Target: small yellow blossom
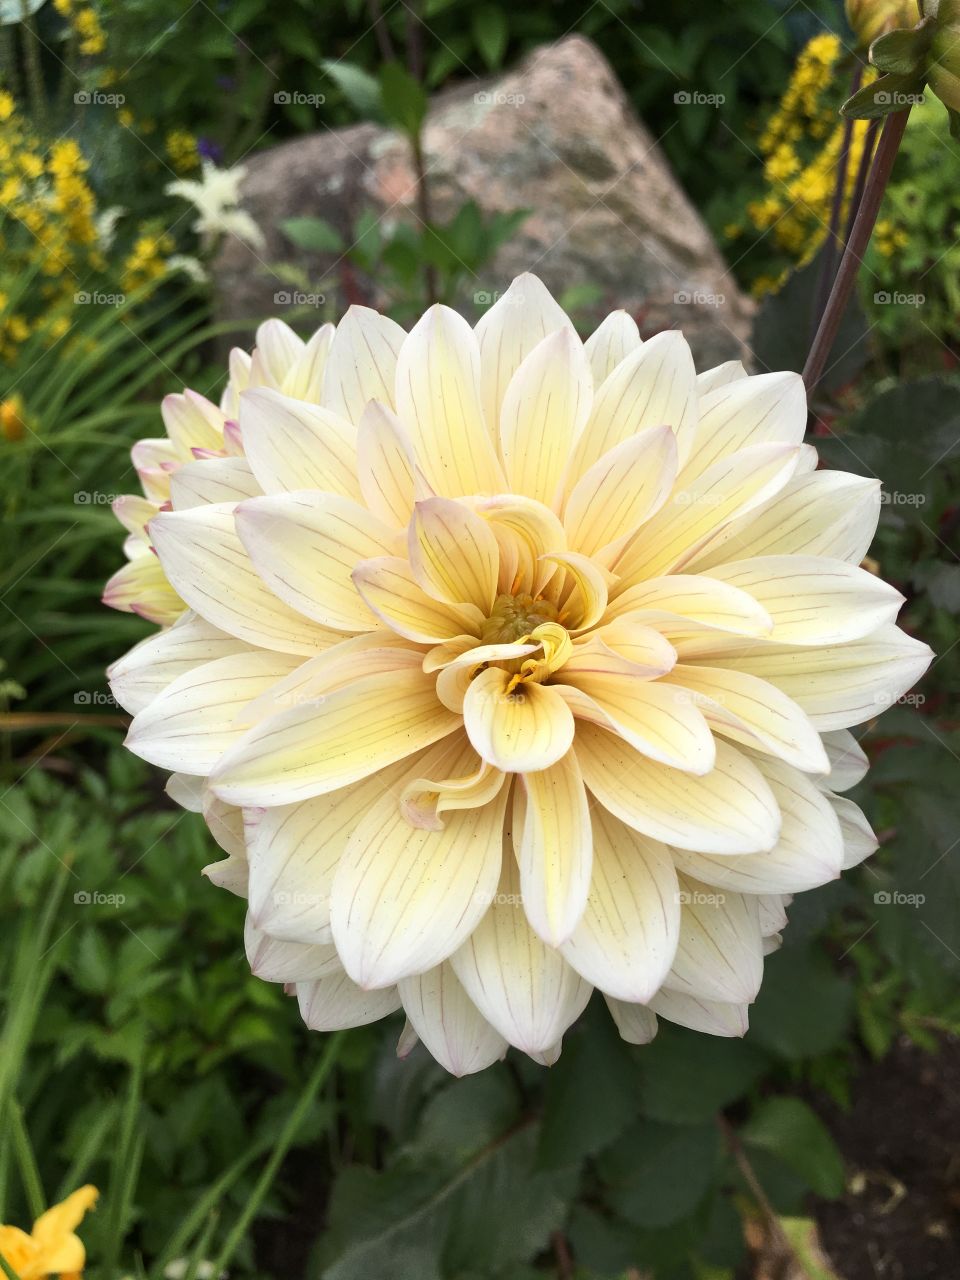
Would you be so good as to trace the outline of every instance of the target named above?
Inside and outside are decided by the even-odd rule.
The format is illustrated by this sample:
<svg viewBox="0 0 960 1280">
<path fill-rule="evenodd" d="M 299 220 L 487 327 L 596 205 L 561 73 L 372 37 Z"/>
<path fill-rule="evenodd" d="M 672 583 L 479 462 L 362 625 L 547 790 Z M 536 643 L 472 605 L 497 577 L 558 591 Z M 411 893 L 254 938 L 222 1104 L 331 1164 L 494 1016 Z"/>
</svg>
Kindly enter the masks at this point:
<svg viewBox="0 0 960 1280">
<path fill-rule="evenodd" d="M 165 150 L 177 172 L 187 172 L 197 167 L 199 163 L 199 155 L 197 147 L 197 141 L 193 134 L 185 130 L 174 130 L 167 134 L 165 141 Z"/>
<path fill-rule="evenodd" d="M 0 90 L 0 122 L 6 122 L 13 114 L 15 110 L 15 103 L 11 94 L 6 91 Z"/>
<path fill-rule="evenodd" d="M 87 1211 L 93 1208 L 99 1194 L 95 1187 L 87 1184 L 41 1215 L 34 1223 L 30 1235 L 15 1226 L 0 1226 L 0 1252 L 21 1280 L 40 1280 L 44 1277 L 59 1275 L 62 1280 L 76 1280 L 82 1273 L 86 1258 L 84 1246 L 75 1231 Z"/>
</svg>

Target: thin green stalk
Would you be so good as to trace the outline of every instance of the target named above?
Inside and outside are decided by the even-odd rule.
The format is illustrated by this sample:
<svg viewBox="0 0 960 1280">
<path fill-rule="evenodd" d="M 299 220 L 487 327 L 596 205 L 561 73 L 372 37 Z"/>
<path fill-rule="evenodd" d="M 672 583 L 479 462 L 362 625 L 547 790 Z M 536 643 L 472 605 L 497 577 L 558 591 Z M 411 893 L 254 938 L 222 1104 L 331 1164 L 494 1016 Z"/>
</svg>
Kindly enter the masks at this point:
<svg viewBox="0 0 960 1280">
<path fill-rule="evenodd" d="M 145 1139 L 144 1133 L 135 1131 L 141 1112 L 143 1061 L 141 1054 L 133 1065 L 121 1118 L 117 1144 L 110 1175 L 110 1193 L 106 1208 L 105 1246 L 101 1266 L 102 1275 L 109 1280 L 118 1272 L 122 1246 L 137 1183 Z"/>
<path fill-rule="evenodd" d="M 40 42 L 35 29 L 33 17 L 29 12 L 26 0 L 21 0 L 21 18 L 20 27 L 28 93 L 33 121 L 38 130 L 42 133 L 45 121 L 45 96 L 40 55 Z"/>
<path fill-rule="evenodd" d="M 0 1252 L 0 1266 L 8 1280 L 20 1280 L 19 1275 L 8 1262 L 2 1252 Z"/>
<path fill-rule="evenodd" d="M 47 1208 L 39 1171 L 24 1120 L 22 1108 L 16 1100 L 11 1098 L 7 1104 L 6 1115 L 19 1168 L 22 1185 L 30 1213 L 34 1219 L 38 1218 Z"/>
<path fill-rule="evenodd" d="M 258 1181 L 233 1227 L 213 1265 L 214 1276 L 225 1270 L 245 1236 L 272 1185 L 280 1166 L 317 1094 L 334 1067 L 343 1037 L 343 1032 L 336 1032 L 328 1039 L 321 1057 L 296 1105 L 289 1115 Z"/>
</svg>

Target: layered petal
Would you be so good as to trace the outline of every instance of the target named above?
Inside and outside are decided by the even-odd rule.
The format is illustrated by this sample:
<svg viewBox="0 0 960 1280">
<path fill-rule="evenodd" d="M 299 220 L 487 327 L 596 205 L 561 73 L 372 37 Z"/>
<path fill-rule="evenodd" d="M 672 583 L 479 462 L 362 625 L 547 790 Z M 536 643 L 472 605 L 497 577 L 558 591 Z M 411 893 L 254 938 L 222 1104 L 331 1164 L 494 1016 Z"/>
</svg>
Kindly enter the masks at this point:
<svg viewBox="0 0 960 1280">
<path fill-rule="evenodd" d="M 508 1042 L 483 1017 L 467 995 L 449 962 L 445 962 L 423 973 L 403 980 L 397 985 L 405 1012 L 417 1035 L 431 1053 L 451 1074 L 460 1077 L 482 1070 L 505 1055 Z"/>
<path fill-rule="evenodd" d="M 355 425 L 359 424 L 369 402 L 375 400 L 394 408 L 395 383 L 398 357 L 406 336 L 402 328 L 388 317 L 362 306 L 351 306 L 337 327 L 325 365 L 322 388 L 322 403 L 331 411 Z"/>
<path fill-rule="evenodd" d="M 305 403 L 268 388 L 261 387 L 243 392 L 240 398 L 240 426 L 245 457 L 263 492 L 267 494 L 290 493 L 306 489 L 327 491 L 356 500 L 361 496 L 357 477 L 358 453 L 355 429 L 347 420 L 327 408 Z"/>
<path fill-rule="evenodd" d="M 551 686 L 528 682 L 511 688 L 511 676 L 501 668 L 489 667 L 470 682 L 463 704 L 463 719 L 468 736 L 479 754 L 492 765 L 507 772 L 525 772 L 547 768 L 565 755 L 573 742 L 574 732 L 573 716 L 560 694 Z"/>
</svg>

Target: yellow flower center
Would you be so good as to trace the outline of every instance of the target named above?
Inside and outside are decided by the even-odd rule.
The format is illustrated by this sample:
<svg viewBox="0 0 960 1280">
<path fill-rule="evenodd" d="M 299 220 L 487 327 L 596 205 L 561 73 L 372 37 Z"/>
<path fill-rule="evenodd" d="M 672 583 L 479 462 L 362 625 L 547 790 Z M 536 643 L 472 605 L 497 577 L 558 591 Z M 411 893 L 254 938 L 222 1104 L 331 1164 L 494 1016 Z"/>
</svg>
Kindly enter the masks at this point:
<svg viewBox="0 0 960 1280">
<path fill-rule="evenodd" d="M 535 628 L 546 622 L 556 622 L 558 618 L 558 609 L 552 602 L 541 597 L 535 598 L 527 594 L 516 595 L 501 595 L 497 597 L 490 615 L 481 626 L 480 643 L 485 644 L 510 643 L 519 640 L 533 632 Z"/>
</svg>

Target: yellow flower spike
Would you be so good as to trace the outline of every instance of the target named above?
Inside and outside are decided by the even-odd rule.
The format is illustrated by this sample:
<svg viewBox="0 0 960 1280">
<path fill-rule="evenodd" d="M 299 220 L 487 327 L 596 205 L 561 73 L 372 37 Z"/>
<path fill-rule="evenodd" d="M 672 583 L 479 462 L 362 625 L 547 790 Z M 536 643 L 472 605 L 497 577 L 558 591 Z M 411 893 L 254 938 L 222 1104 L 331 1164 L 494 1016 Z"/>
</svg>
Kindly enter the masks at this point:
<svg viewBox="0 0 960 1280">
<path fill-rule="evenodd" d="M 17 1227 L 0 1225 L 0 1252 L 21 1280 L 41 1280 L 48 1276 L 80 1277 L 86 1260 L 84 1245 L 75 1232 L 86 1213 L 94 1207 L 100 1192 L 91 1185 L 85 1185 L 38 1217 L 29 1235 Z"/>
<path fill-rule="evenodd" d="M 0 433 L 4 440 L 13 443 L 23 438 L 26 428 L 23 416 L 23 404 L 22 397 L 18 393 L 0 402 Z"/>
</svg>

